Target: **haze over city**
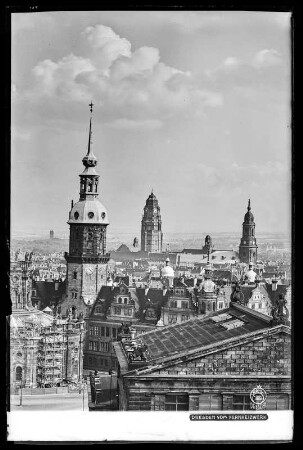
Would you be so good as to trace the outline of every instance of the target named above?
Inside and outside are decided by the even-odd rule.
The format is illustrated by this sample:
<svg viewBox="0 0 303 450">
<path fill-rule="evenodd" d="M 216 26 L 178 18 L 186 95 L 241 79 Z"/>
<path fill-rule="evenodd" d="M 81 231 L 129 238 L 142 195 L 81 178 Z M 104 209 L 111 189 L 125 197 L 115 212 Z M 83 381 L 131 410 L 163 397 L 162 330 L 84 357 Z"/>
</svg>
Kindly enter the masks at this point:
<svg viewBox="0 0 303 450">
<path fill-rule="evenodd" d="M 87 150 L 90 100 L 94 102 L 93 125 L 93 150 L 98 159 L 97 171 L 100 175 L 100 200 L 106 206 L 109 216 L 109 233 L 139 233 L 141 217 L 145 201 L 152 189 L 159 200 L 163 224 L 163 233 L 235 232 L 240 236 L 243 218 L 249 197 L 256 222 L 256 232 L 290 232 L 290 160 L 291 156 L 290 73 L 290 13 L 240 12 L 118 11 L 76 12 L 15 13 L 12 18 L 12 94 L 11 227 L 13 235 L 32 234 L 42 235 L 51 228 L 61 234 L 68 234 L 67 220 L 71 201 L 79 198 L 79 175 L 83 169 L 81 161 Z"/>
</svg>

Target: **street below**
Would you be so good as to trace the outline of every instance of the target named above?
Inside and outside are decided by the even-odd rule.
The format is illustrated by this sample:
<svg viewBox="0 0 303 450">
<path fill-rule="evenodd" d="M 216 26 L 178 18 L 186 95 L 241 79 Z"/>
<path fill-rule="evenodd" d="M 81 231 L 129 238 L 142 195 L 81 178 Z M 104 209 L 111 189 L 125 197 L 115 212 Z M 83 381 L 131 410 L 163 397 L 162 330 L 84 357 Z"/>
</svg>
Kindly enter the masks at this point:
<svg viewBox="0 0 303 450">
<path fill-rule="evenodd" d="M 10 405 L 11 411 L 51 411 L 55 410 L 62 411 L 68 410 L 79 411 L 88 411 L 88 403 L 87 392 L 84 392 L 84 402 L 83 399 L 83 391 L 79 395 L 79 391 L 76 392 L 61 394 L 28 395 L 22 395 L 22 406 L 20 406 L 20 395 L 11 395 L 10 401 Z"/>
</svg>

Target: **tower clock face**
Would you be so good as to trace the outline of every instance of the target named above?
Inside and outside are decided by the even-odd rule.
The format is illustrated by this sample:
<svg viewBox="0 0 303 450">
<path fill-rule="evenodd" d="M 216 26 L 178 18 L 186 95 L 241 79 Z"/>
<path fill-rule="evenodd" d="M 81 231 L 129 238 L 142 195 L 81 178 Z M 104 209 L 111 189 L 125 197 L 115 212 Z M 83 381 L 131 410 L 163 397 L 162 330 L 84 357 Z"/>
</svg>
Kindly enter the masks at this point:
<svg viewBox="0 0 303 450">
<path fill-rule="evenodd" d="M 214 288 L 214 283 L 210 280 L 208 280 L 204 282 L 203 287 L 205 292 L 213 292 Z"/>
</svg>

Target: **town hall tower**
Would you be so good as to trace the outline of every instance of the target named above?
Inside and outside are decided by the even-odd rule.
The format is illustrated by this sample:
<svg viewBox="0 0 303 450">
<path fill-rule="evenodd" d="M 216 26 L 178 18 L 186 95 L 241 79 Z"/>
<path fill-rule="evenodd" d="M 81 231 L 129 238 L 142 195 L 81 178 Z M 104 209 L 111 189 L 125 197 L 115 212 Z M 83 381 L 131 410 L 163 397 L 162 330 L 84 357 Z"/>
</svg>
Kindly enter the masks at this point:
<svg viewBox="0 0 303 450">
<path fill-rule="evenodd" d="M 160 213 L 160 209 L 157 198 L 152 191 L 147 200 L 144 209 L 144 211 L 141 223 L 141 251 L 156 253 L 162 253 L 162 243 L 163 239 L 162 226 L 162 222 Z"/>
<path fill-rule="evenodd" d="M 254 217 L 251 211 L 250 200 L 249 198 L 248 204 L 247 211 L 244 217 L 244 221 L 242 226 L 243 228 L 242 236 L 239 248 L 239 254 L 240 262 L 247 263 L 247 264 L 251 263 L 256 264 L 257 258 L 257 248 L 255 233 L 255 226 Z"/>
</svg>

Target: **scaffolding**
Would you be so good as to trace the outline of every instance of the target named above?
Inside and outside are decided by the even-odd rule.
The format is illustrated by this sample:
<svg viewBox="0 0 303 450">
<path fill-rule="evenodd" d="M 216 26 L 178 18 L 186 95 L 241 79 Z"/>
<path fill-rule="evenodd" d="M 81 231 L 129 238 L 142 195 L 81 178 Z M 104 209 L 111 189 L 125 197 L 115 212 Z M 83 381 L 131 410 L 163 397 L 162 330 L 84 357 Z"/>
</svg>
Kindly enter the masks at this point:
<svg viewBox="0 0 303 450">
<path fill-rule="evenodd" d="M 44 329 L 42 334 L 42 338 L 40 342 L 40 347 L 38 352 L 37 365 L 37 382 L 40 387 L 54 387 L 61 383 L 64 379 L 65 367 L 65 350 L 66 344 L 64 338 L 64 334 L 63 327 L 55 325 Z"/>
</svg>

